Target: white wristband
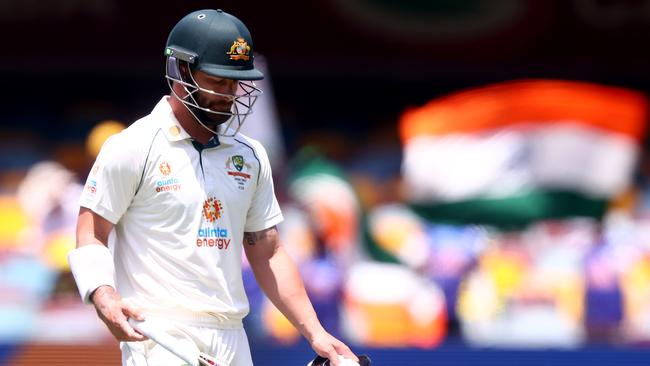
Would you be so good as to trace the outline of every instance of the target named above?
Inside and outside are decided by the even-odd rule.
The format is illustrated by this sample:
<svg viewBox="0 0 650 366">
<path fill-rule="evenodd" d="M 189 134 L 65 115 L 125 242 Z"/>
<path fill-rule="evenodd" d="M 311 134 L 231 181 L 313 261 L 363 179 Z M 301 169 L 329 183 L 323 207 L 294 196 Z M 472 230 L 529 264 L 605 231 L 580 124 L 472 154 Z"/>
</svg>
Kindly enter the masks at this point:
<svg viewBox="0 0 650 366">
<path fill-rule="evenodd" d="M 109 249 L 101 244 L 93 243 L 78 247 L 68 253 L 68 261 L 80 294 L 84 303 L 90 303 L 90 296 L 94 290 L 103 285 L 108 285 L 115 288 L 115 268 L 112 255 Z"/>
</svg>

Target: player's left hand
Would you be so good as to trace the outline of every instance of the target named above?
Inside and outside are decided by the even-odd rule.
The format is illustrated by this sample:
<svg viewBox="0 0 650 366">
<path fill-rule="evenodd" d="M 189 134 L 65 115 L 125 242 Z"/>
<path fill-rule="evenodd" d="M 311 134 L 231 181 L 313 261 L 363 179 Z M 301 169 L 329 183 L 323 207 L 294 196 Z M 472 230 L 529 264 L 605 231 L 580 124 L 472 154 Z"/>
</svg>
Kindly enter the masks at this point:
<svg viewBox="0 0 650 366">
<path fill-rule="evenodd" d="M 351 351 L 349 347 L 324 330 L 313 336 L 310 341 L 310 345 L 317 354 L 323 357 L 328 358 L 333 366 L 340 366 L 341 362 L 339 355 L 357 362 L 359 361 L 355 354 Z"/>
</svg>

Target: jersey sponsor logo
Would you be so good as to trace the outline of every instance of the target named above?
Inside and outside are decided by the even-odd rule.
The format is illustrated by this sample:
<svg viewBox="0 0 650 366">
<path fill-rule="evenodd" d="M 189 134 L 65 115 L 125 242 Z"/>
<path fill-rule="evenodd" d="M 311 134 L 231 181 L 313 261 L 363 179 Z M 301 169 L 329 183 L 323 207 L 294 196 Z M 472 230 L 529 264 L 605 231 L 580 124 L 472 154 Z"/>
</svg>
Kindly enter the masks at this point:
<svg viewBox="0 0 650 366">
<path fill-rule="evenodd" d="M 95 178 L 97 175 L 100 169 L 100 164 L 96 162 L 95 163 L 91 169 L 88 180 L 87 181 L 84 187 L 84 189 L 90 193 L 92 195 L 96 194 L 97 188 L 97 182 Z"/>
<path fill-rule="evenodd" d="M 212 223 L 219 219 L 222 215 L 223 211 L 223 207 L 221 201 L 213 197 L 209 197 L 204 201 L 202 209 L 203 216 L 208 222 Z"/>
<path fill-rule="evenodd" d="M 212 237 L 216 238 L 221 237 L 228 237 L 228 230 L 223 228 L 217 227 L 202 227 L 204 228 L 199 228 L 198 232 L 198 236 L 201 237 L 211 238 Z"/>
<path fill-rule="evenodd" d="M 163 176 L 163 179 L 155 181 L 155 189 L 156 193 L 174 191 L 179 191 L 181 188 L 180 179 L 176 178 L 169 177 L 172 172 L 172 167 L 167 161 L 163 161 L 159 164 L 158 169 Z"/>
<path fill-rule="evenodd" d="M 97 189 L 97 184 L 96 180 L 92 179 L 89 179 L 86 184 L 85 187 L 85 188 L 89 193 L 94 194 L 96 193 Z"/>
<path fill-rule="evenodd" d="M 229 247 L 231 240 L 227 229 L 219 227 L 205 226 L 202 225 L 197 232 L 196 247 L 206 247 L 226 250 Z M 213 223 L 223 216 L 224 210 L 221 201 L 213 197 L 209 197 L 203 202 L 202 212 L 203 218 L 209 223 Z"/>
<path fill-rule="evenodd" d="M 233 177 L 238 177 L 242 178 L 246 180 L 250 179 L 251 176 L 249 174 L 240 172 L 228 171 L 228 175 L 235 176 Z"/>
<path fill-rule="evenodd" d="M 248 61 L 250 58 L 249 54 L 250 52 L 250 47 L 245 40 L 245 39 L 240 37 L 235 40 L 231 46 L 229 51 L 227 53 L 230 57 L 231 60 L 241 60 Z"/>
<path fill-rule="evenodd" d="M 157 193 L 164 192 L 173 191 L 177 191 L 181 189 L 181 185 L 179 179 L 177 178 L 168 178 L 170 179 L 165 179 L 156 181 L 156 186 L 155 190 Z"/>
<path fill-rule="evenodd" d="M 214 247 L 212 248 L 227 250 L 231 241 L 228 234 L 228 230 L 223 228 L 217 227 L 203 227 L 198 229 L 196 244 L 197 247 Z"/>
<path fill-rule="evenodd" d="M 159 168 L 160 171 L 164 176 L 168 176 L 171 172 L 171 167 L 169 163 L 165 161 L 164 161 L 160 163 Z"/>
<path fill-rule="evenodd" d="M 233 178 L 237 185 L 240 190 L 244 190 L 250 179 L 252 175 L 246 172 L 251 170 L 251 165 L 247 163 L 242 155 L 234 155 L 226 160 L 226 168 L 227 174 Z"/>
</svg>

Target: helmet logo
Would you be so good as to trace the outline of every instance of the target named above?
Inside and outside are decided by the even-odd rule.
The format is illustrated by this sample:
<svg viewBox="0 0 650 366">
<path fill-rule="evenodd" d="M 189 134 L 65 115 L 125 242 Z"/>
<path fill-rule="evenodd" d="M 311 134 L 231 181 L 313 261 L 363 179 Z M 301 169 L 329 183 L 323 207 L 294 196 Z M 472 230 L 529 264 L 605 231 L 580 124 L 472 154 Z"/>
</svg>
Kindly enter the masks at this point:
<svg viewBox="0 0 650 366">
<path fill-rule="evenodd" d="M 250 58 L 249 54 L 250 52 L 250 47 L 244 39 L 240 37 L 235 40 L 227 53 L 229 55 L 231 60 L 241 60 L 248 61 Z"/>
</svg>

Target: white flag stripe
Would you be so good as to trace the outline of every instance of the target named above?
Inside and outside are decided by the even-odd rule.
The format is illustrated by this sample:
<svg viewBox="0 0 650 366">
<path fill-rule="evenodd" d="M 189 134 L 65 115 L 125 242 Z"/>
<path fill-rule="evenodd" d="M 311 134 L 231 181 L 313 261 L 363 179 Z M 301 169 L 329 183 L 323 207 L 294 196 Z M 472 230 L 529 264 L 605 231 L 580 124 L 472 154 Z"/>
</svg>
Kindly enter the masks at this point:
<svg viewBox="0 0 650 366">
<path fill-rule="evenodd" d="M 458 134 L 438 136 L 423 136 L 411 139 L 405 147 L 402 170 L 407 187 L 408 199 L 414 202 L 452 202 L 476 198 L 500 198 L 522 193 L 535 189 L 554 189 L 571 190 L 595 197 L 611 197 L 625 189 L 631 178 L 639 148 L 634 141 L 625 136 L 574 123 L 564 123 L 519 125 L 479 134 Z"/>
</svg>

